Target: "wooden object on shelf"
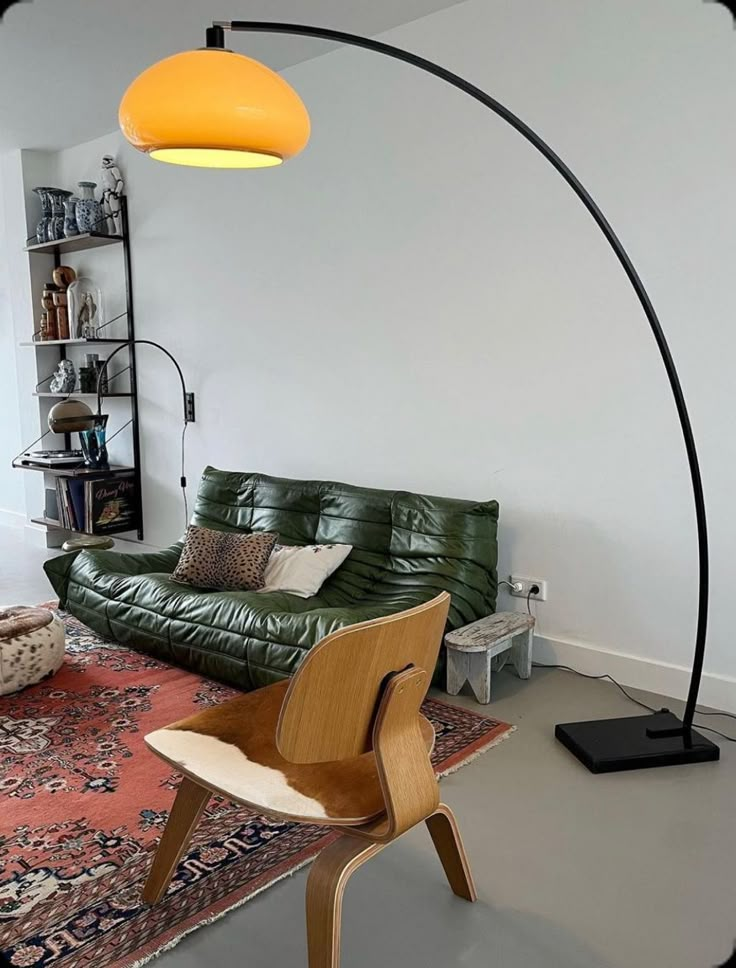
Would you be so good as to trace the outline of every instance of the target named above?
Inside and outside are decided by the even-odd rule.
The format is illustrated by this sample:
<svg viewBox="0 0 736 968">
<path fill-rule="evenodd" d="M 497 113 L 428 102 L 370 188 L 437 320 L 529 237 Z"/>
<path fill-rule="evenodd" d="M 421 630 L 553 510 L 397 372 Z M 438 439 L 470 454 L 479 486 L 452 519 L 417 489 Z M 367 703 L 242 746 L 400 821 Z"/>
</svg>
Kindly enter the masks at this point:
<svg viewBox="0 0 736 968">
<path fill-rule="evenodd" d="M 52 294 L 57 316 L 57 335 L 59 340 L 65 340 L 70 338 L 70 333 L 67 290 L 69 286 L 77 277 L 76 271 L 72 267 L 60 265 L 54 269 L 52 275 L 53 281 L 58 290 Z"/>
<path fill-rule="evenodd" d="M 333 827 L 342 835 L 314 861 L 307 883 L 307 923 L 309 968 L 339 968 L 341 911 L 345 888 L 352 873 L 406 831 L 425 821 L 453 893 L 469 901 L 477 899 L 471 873 L 453 812 L 439 801 L 439 786 L 429 759 L 435 732 L 419 710 L 438 654 L 451 597 L 445 591 L 430 602 L 402 612 L 338 630 L 321 641 L 308 654 L 288 687 L 280 682 L 203 712 L 145 737 L 150 749 L 185 775 L 142 895 L 152 905 L 163 897 L 211 793 L 217 793 L 264 813 L 303 823 Z M 259 787 L 259 771 L 252 772 L 252 789 L 237 775 L 249 766 L 270 766 L 268 785 Z M 279 794 L 281 772 L 287 796 L 295 795 L 302 813 L 289 812 Z"/>
<path fill-rule="evenodd" d="M 53 302 L 56 314 L 57 328 L 57 336 L 59 340 L 66 340 L 70 338 L 70 333 L 66 291 L 59 291 L 53 293 Z"/>
<path fill-rule="evenodd" d="M 45 326 L 42 326 L 43 340 L 54 340 L 68 338 L 68 331 L 66 337 L 62 337 L 59 333 L 57 322 L 57 313 L 54 301 L 55 287 L 48 285 L 44 287 L 41 300 L 44 313 L 42 319 L 45 319 Z"/>
<path fill-rule="evenodd" d="M 66 291 L 71 283 L 75 281 L 77 277 L 77 273 L 71 266 L 59 265 L 53 270 L 52 277 L 55 285 L 62 291 Z"/>
<path fill-rule="evenodd" d="M 497 656 L 504 654 L 511 657 L 520 678 L 527 679 L 531 674 L 533 639 L 535 621 L 533 616 L 515 612 L 498 612 L 445 635 L 447 653 L 447 692 L 451 695 L 457 695 L 467 680 L 478 702 L 486 705 L 491 700 L 491 679 Z"/>
</svg>

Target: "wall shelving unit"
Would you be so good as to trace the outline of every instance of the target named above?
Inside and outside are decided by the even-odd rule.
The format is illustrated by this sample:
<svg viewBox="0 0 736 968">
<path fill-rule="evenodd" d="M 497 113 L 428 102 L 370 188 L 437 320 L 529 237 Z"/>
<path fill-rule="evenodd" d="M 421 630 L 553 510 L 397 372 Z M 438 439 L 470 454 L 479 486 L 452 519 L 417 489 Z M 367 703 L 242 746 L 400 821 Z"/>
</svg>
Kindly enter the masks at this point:
<svg viewBox="0 0 736 968">
<path fill-rule="evenodd" d="M 40 256 L 53 258 L 54 268 L 62 264 L 61 257 L 66 254 L 87 251 L 110 246 L 119 246 L 122 255 L 125 289 L 125 311 L 122 315 L 125 321 L 126 335 L 118 338 L 75 339 L 20 342 L 19 346 L 32 347 L 36 350 L 57 347 L 58 361 L 66 359 L 68 348 L 87 347 L 119 346 L 135 339 L 130 246 L 127 200 L 123 195 L 121 202 L 123 234 L 86 233 L 58 241 L 29 245 L 25 249 L 31 258 Z M 129 376 L 129 391 L 107 393 L 106 397 L 128 400 L 130 407 L 130 426 L 132 442 L 132 463 L 126 466 L 112 465 L 107 469 L 87 468 L 84 464 L 52 468 L 26 462 L 21 456 L 12 465 L 18 469 L 41 472 L 52 478 L 61 477 L 92 479 L 111 479 L 130 476 L 135 480 L 136 524 L 134 529 L 139 540 L 143 540 L 139 423 L 135 344 L 128 345 L 129 362 L 126 371 Z M 96 399 L 96 393 L 74 393 L 68 394 L 42 391 L 36 388 L 32 395 L 40 400 L 51 398 L 62 400 L 70 397 Z M 72 532 L 76 529 L 66 527 L 59 521 L 42 515 L 31 519 L 33 523 L 40 524 L 52 529 Z M 64 434 L 65 448 L 72 449 L 71 434 Z M 78 533 L 88 533 L 78 529 Z"/>
</svg>

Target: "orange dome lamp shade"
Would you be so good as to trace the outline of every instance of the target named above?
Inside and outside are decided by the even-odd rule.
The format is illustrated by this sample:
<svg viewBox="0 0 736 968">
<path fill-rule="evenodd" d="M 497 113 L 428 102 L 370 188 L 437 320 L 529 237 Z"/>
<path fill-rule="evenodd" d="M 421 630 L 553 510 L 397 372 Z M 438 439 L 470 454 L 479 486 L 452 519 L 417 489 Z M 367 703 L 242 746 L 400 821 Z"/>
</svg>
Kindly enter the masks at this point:
<svg viewBox="0 0 736 968">
<path fill-rule="evenodd" d="M 123 96 L 118 113 L 121 131 L 132 145 L 157 160 L 182 165 L 225 168 L 258 168 L 275 166 L 299 153 L 309 141 L 310 123 L 306 108 L 294 89 L 278 74 L 259 62 L 235 52 L 210 47 L 172 55 L 148 68 L 133 81 Z"/>
</svg>

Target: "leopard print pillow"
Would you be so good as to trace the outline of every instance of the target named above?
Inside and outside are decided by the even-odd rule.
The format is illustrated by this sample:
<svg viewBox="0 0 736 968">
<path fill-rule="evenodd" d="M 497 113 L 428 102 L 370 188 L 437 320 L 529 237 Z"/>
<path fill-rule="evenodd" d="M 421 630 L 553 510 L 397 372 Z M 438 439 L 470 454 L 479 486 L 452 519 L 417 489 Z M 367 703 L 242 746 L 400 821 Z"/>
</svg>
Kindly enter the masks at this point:
<svg viewBox="0 0 736 968">
<path fill-rule="evenodd" d="M 225 590 L 258 590 L 264 586 L 264 572 L 278 535 L 268 532 L 247 534 L 221 531 L 190 525 L 187 530 L 181 556 L 172 577 L 175 581 L 201 588 Z"/>
</svg>

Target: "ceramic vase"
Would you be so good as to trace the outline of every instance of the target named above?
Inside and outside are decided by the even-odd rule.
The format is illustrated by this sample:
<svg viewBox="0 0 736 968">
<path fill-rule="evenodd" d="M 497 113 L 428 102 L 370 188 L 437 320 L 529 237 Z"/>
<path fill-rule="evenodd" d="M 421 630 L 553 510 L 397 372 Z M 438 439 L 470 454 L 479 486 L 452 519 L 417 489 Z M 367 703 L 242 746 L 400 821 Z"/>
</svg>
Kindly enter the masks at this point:
<svg viewBox="0 0 736 968">
<path fill-rule="evenodd" d="M 51 216 L 48 224 L 47 233 L 47 241 L 57 241 L 64 238 L 64 202 L 72 193 L 62 189 L 50 189 L 49 193 L 51 200 Z"/>
<path fill-rule="evenodd" d="M 32 190 L 38 197 L 40 201 L 42 209 L 42 215 L 36 226 L 36 239 L 38 243 L 45 243 L 48 239 L 48 224 L 52 213 L 51 198 L 49 194 L 52 189 L 45 187 L 37 187 Z"/>
<path fill-rule="evenodd" d="M 97 183 L 86 181 L 80 181 L 78 185 L 80 189 L 80 195 L 75 207 L 75 211 L 78 230 L 81 233 L 95 232 L 106 233 L 106 220 L 103 214 L 100 202 L 95 199 L 94 192 Z"/>
<path fill-rule="evenodd" d="M 79 230 L 76 218 L 76 205 L 78 201 L 77 196 L 71 195 L 64 200 L 64 236 L 68 238 L 79 234 Z"/>
<path fill-rule="evenodd" d="M 86 467 L 108 468 L 108 454 L 106 446 L 106 426 L 109 415 L 99 413 L 95 418 L 94 428 L 80 431 L 80 441 Z"/>
</svg>

